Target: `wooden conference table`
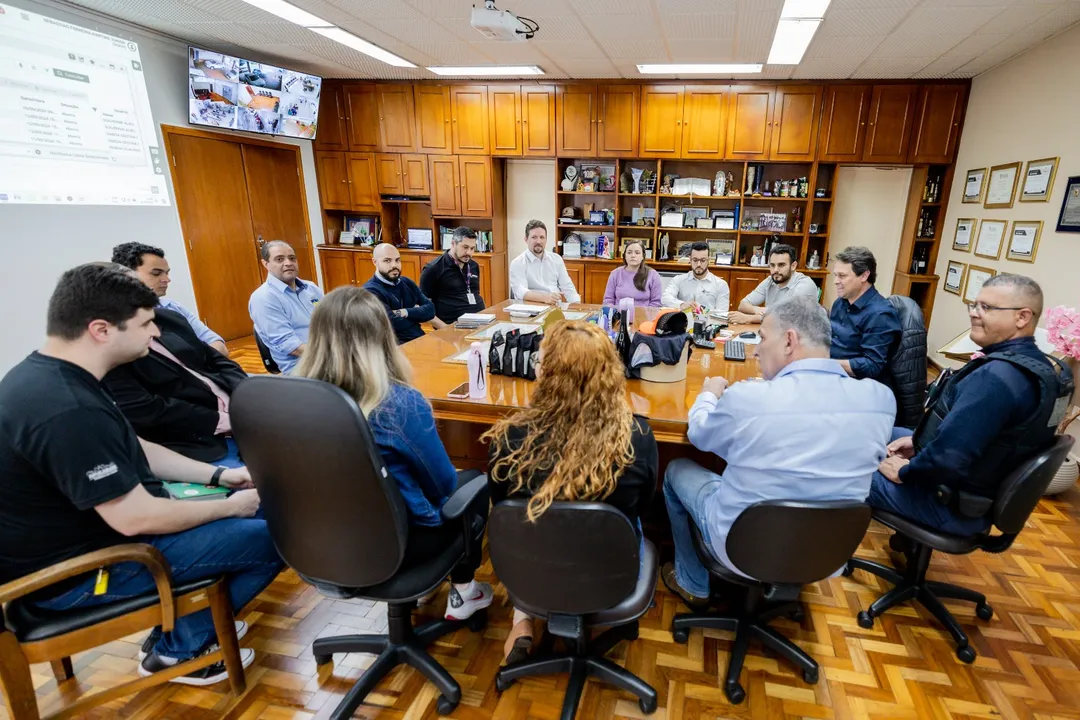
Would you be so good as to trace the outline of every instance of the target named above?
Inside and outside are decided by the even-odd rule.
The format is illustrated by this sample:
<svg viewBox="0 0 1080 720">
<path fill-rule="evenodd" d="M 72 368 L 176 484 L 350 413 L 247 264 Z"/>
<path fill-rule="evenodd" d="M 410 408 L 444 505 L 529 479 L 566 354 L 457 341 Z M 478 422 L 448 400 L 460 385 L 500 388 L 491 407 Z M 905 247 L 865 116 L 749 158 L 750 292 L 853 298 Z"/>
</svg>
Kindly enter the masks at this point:
<svg viewBox="0 0 1080 720">
<path fill-rule="evenodd" d="M 452 459 L 462 467 L 482 467 L 486 461 L 486 450 L 478 441 L 478 436 L 499 418 L 529 404 L 535 382 L 502 376 L 488 376 L 487 398 L 458 400 L 447 398 L 448 393 L 467 380 L 467 366 L 444 361 L 469 348 L 473 340 L 465 339 L 479 330 L 458 330 L 447 326 L 401 346 L 413 369 L 413 385 L 431 402 L 442 439 Z M 761 376 L 755 353 L 756 345 L 745 345 L 747 359 L 741 363 L 724 360 L 722 343 L 718 339 L 715 351 L 694 347 L 688 363 L 686 379 L 675 383 L 660 383 L 632 380 L 627 381 L 627 395 L 634 412 L 648 418 L 658 443 L 689 445 L 686 435 L 688 413 L 707 376 L 724 376 L 731 382 Z M 512 302 L 507 301 L 485 310 L 496 315 L 496 320 L 520 323 L 542 322 L 543 316 L 533 320 L 510 317 L 503 309 Z M 635 323 L 657 316 L 658 309 L 637 307 Z M 735 333 L 758 329 L 758 325 L 736 326 L 727 328 Z M 574 304 L 568 310 L 596 310 L 596 305 Z"/>
</svg>

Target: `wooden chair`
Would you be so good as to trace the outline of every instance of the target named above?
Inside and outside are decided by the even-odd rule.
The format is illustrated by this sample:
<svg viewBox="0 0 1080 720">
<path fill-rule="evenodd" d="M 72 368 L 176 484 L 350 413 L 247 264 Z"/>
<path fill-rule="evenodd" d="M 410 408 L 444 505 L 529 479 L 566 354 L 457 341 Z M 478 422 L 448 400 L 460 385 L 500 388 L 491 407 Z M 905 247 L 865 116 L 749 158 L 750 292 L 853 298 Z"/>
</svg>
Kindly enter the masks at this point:
<svg viewBox="0 0 1080 720">
<path fill-rule="evenodd" d="M 70 656 L 159 625 L 167 632 L 173 629 L 177 618 L 210 608 L 220 649 L 148 676 L 90 695 L 47 716 L 51 719 L 82 717 L 90 708 L 133 694 L 223 660 L 234 692 L 240 696 L 246 686 L 232 610 L 224 578 L 215 577 L 173 586 L 169 564 L 155 547 L 145 544 L 123 544 L 79 556 L 0 586 L 4 622 L 0 629 L 0 682 L 14 720 L 38 720 L 40 716 L 30 672 L 31 663 L 50 662 L 58 684 L 74 677 Z M 122 562 L 135 562 L 144 566 L 154 578 L 156 592 L 107 604 L 61 611 L 40 609 L 23 600 L 27 596 L 64 580 Z"/>
</svg>

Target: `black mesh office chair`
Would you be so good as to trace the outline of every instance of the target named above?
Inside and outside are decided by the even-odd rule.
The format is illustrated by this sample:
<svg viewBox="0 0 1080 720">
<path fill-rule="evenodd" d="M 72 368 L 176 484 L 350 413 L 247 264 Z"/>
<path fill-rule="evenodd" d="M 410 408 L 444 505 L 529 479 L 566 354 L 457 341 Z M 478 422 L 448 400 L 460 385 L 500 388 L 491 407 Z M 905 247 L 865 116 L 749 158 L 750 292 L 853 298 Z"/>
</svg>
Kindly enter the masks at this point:
<svg viewBox="0 0 1080 720">
<path fill-rule="evenodd" d="M 565 641 L 569 649 L 564 653 L 544 652 L 503 668 L 496 674 L 496 688 L 500 693 L 522 677 L 566 672 L 570 674 L 561 716 L 562 720 L 573 720 L 588 676 L 592 676 L 637 696 L 642 713 L 653 713 L 657 706 L 657 693 L 648 683 L 603 656 L 622 640 L 636 640 L 638 633 L 637 619 L 649 609 L 654 593 L 657 574 L 656 550 L 647 539 L 644 543 L 644 558 L 639 553 L 641 543 L 632 524 L 618 509 L 604 503 L 554 502 L 534 524 L 526 519 L 527 499 L 511 499 L 494 506 L 489 523 L 489 553 L 495 571 L 516 608 L 532 616 L 547 619 L 547 632 Z M 609 630 L 590 640 L 590 628 L 608 625 Z"/>
<path fill-rule="evenodd" d="M 417 600 L 439 586 L 459 561 L 480 551 L 487 502 L 486 477 L 481 475 L 459 488 L 442 508 L 443 522 L 459 524 L 463 530 L 438 556 L 420 564 L 402 565 L 408 537 L 407 513 L 396 483 L 384 466 L 368 426 L 355 401 L 337 387 L 307 378 L 248 377 L 233 393 L 230 412 L 233 430 L 261 497 L 264 513 L 274 544 L 287 564 L 324 594 L 339 598 L 362 598 L 387 602 L 389 627 L 387 635 L 351 635 L 316 639 L 312 647 L 317 664 L 327 663 L 335 653 L 365 652 L 379 655 L 343 699 L 331 718 L 349 718 L 367 695 L 394 667 L 405 662 L 423 673 L 442 692 L 436 707 L 443 715 L 455 709 L 461 697 L 460 685 L 424 649 L 439 637 L 465 626 L 476 632 L 486 625 L 486 610 L 464 622 L 439 620 L 414 628 L 410 619 Z"/>
<path fill-rule="evenodd" d="M 931 613 L 950 633 L 957 645 L 956 656 L 965 663 L 974 662 L 976 655 L 959 623 L 941 602 L 940 598 L 962 600 L 976 603 L 976 616 L 982 620 L 991 620 L 993 612 L 984 595 L 963 587 L 926 579 L 933 550 L 953 554 L 967 554 L 976 550 L 997 553 L 1007 550 L 1020 532 L 1073 445 L 1073 437 L 1061 435 L 1053 446 L 1024 462 L 1009 475 L 1000 486 L 992 511 L 994 525 L 1002 532 L 992 536 L 989 531 L 970 537 L 951 535 L 883 510 L 873 510 L 873 518 L 898 533 L 890 539 L 890 546 L 905 553 L 907 561 L 903 573 L 879 563 L 856 557 L 850 558 L 845 574 L 850 575 L 854 569 L 861 569 L 893 583 L 894 587 L 879 598 L 867 610 L 859 612 L 858 623 L 862 628 L 872 628 L 875 618 L 897 604 L 913 599 Z"/>
<path fill-rule="evenodd" d="M 274 374 L 280 374 L 280 369 L 276 362 L 273 358 L 268 348 L 257 332 L 253 332 L 256 343 L 263 365 L 268 372 Z"/>
<path fill-rule="evenodd" d="M 745 594 L 734 614 L 698 613 L 676 615 L 672 623 L 672 635 L 677 642 L 687 643 L 691 627 L 734 631 L 736 636 L 729 663 L 724 689 L 729 701 L 736 705 L 744 700 L 745 692 L 739 680 L 751 635 L 755 636 L 770 649 L 801 668 L 805 682 L 815 684 L 819 678 L 818 665 L 807 653 L 767 624 L 773 619 L 785 615 L 801 622 L 803 615 L 798 599 L 803 585 L 823 580 L 842 568 L 865 534 L 872 510 L 865 503 L 850 501 L 811 502 L 772 500 L 754 504 L 740 513 L 729 531 L 725 547 L 730 560 L 746 577 L 734 572 L 715 558 L 696 525 L 689 521 L 696 552 L 711 576 L 744 589 Z"/>
</svg>

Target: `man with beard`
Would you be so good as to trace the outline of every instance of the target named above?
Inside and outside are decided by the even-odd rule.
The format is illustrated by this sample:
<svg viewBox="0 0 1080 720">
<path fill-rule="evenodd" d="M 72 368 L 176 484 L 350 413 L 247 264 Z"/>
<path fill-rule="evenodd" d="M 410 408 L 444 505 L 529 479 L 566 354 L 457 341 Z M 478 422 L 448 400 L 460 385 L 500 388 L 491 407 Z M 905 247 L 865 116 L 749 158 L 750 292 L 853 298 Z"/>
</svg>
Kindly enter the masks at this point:
<svg viewBox="0 0 1080 720">
<path fill-rule="evenodd" d="M 381 243 L 373 249 L 373 260 L 377 273 L 362 287 L 375 295 L 386 307 L 399 345 L 425 335 L 420 323 L 432 320 L 435 316 L 434 304 L 411 279 L 401 276 L 401 264 L 400 253 L 391 243 Z"/>
<path fill-rule="evenodd" d="M 465 313 L 477 313 L 485 309 L 485 302 L 480 293 L 480 267 L 472 258 L 477 246 L 477 232 L 467 227 L 458 227 L 453 232 L 451 246 L 441 257 L 428 263 L 421 272 L 419 286 L 422 293 L 434 302 L 435 315 L 432 319 L 432 326 L 439 330 L 454 323 Z"/>
<path fill-rule="evenodd" d="M 295 366 L 306 347 L 311 314 L 324 293 L 315 283 L 298 279 L 298 265 L 295 251 L 285 242 L 276 240 L 265 243 L 261 250 L 262 262 L 268 273 L 266 282 L 255 290 L 249 300 L 249 311 L 255 331 L 268 348 L 273 359 L 283 373 L 288 373 Z"/>
<path fill-rule="evenodd" d="M 673 278 L 669 282 L 662 295 L 662 306 L 676 308 L 682 310 L 707 308 L 727 312 L 729 305 L 729 287 L 725 281 L 709 272 L 709 248 L 707 242 L 695 242 L 691 247 L 690 257 L 691 271 Z"/>
<path fill-rule="evenodd" d="M 741 300 L 737 312 L 730 313 L 729 320 L 733 323 L 761 323 L 767 307 L 775 307 L 794 298 L 803 296 L 818 299 L 819 289 L 811 278 L 797 271 L 797 252 L 794 247 L 786 244 L 777 244 L 772 247 L 769 256 L 770 275 L 759 284 L 751 293 Z"/>
</svg>

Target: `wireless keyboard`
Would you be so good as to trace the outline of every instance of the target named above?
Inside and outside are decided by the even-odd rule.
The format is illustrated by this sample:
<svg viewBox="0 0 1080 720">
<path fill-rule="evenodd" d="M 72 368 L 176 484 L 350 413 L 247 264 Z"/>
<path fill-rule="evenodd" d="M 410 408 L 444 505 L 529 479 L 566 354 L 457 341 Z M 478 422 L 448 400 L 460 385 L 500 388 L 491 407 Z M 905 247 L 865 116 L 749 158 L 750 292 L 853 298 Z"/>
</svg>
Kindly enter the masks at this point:
<svg viewBox="0 0 1080 720">
<path fill-rule="evenodd" d="M 745 343 L 733 339 L 729 339 L 724 344 L 724 356 L 725 360 L 734 361 L 745 361 Z"/>
</svg>

